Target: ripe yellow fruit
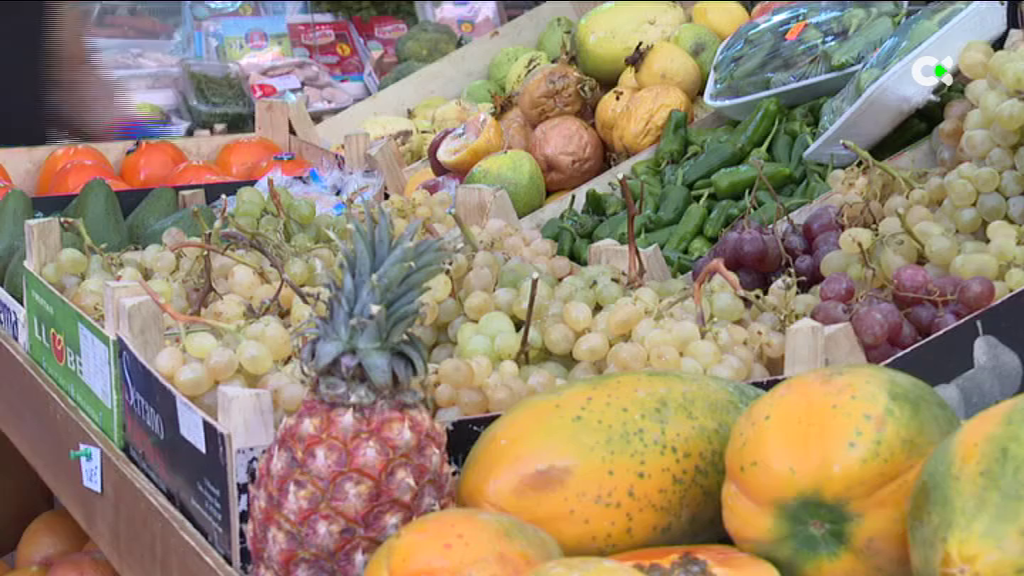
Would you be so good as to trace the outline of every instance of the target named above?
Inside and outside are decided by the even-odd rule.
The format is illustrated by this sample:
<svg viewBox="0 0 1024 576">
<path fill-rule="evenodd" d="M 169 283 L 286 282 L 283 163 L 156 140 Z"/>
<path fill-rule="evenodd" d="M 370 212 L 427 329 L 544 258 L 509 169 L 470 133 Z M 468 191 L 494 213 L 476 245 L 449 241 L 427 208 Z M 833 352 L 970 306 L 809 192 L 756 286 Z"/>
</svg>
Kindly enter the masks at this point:
<svg viewBox="0 0 1024 576">
<path fill-rule="evenodd" d="M 675 86 L 684 91 L 691 100 L 696 98 L 700 93 L 703 82 L 703 78 L 699 65 L 685 50 L 672 42 L 662 41 L 653 44 L 636 70 L 635 77 L 637 83 L 641 89 L 653 86 Z"/>
<path fill-rule="evenodd" d="M 617 83 L 617 87 L 624 88 L 639 89 L 640 87 L 636 80 L 635 69 L 631 66 L 627 66 L 619 77 Z"/>
<path fill-rule="evenodd" d="M 595 126 L 599 135 L 606 145 L 614 148 L 613 143 L 613 133 L 617 121 L 626 111 L 629 101 L 638 89 L 619 86 L 607 93 L 601 98 L 595 111 Z"/>
<path fill-rule="evenodd" d="M 689 114 L 691 101 L 682 89 L 673 85 L 656 85 L 642 89 L 630 98 L 626 109 L 615 123 L 612 138 L 612 145 L 616 152 L 623 152 L 634 155 L 657 143 L 671 111 L 676 108 Z"/>
<path fill-rule="evenodd" d="M 693 7 L 693 21 L 714 31 L 723 41 L 750 19 L 749 14 L 741 3 L 733 1 L 703 1 L 696 3 Z"/>
</svg>

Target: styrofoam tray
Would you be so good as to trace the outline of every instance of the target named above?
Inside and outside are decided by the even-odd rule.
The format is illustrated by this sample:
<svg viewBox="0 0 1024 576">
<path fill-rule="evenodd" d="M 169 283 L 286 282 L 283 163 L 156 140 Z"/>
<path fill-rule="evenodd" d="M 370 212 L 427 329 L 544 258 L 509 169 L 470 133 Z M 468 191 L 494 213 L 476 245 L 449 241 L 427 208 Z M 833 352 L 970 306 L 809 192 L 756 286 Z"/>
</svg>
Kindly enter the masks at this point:
<svg viewBox="0 0 1024 576">
<path fill-rule="evenodd" d="M 713 92 L 714 80 L 714 67 L 712 67 L 706 86 L 708 87 L 703 100 L 710 107 L 734 120 L 743 120 L 752 113 L 760 101 L 774 96 L 778 97 L 782 106 L 789 108 L 797 106 L 824 96 L 829 96 L 837 93 L 862 66 L 858 65 L 777 88 L 729 100 L 715 100 Z M 719 52 L 725 44 L 723 41 L 719 46 Z"/>
<path fill-rule="evenodd" d="M 893 129 L 932 98 L 933 87 L 919 85 L 913 78 L 912 67 L 919 58 L 930 56 L 940 61 L 948 57 L 954 61 L 954 73 L 959 53 L 968 42 L 979 40 L 991 42 L 998 38 L 1007 28 L 1007 10 L 1005 2 L 973 2 L 945 26 L 876 80 L 845 113 L 836 120 L 829 129 L 814 142 L 803 155 L 806 160 L 843 167 L 854 162 L 857 155 L 842 147 L 841 140 L 851 141 L 864 149 L 869 149 L 881 141 Z"/>
</svg>

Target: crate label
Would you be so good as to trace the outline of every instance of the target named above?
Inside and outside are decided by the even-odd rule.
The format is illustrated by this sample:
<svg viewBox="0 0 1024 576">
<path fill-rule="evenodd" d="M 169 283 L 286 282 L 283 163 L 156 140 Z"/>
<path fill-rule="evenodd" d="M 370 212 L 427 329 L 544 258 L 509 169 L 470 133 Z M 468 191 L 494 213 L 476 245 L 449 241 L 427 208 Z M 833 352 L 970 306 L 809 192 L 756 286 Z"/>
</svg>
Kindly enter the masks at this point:
<svg viewBox="0 0 1024 576">
<path fill-rule="evenodd" d="M 28 347 L 28 340 L 26 322 L 26 316 L 24 307 L 4 290 L 0 287 L 0 332 L 6 333 L 14 340 L 20 344 L 22 348 L 27 351 Z"/>
<path fill-rule="evenodd" d="M 94 336 L 87 326 L 80 323 L 78 328 L 82 367 L 82 378 L 89 387 L 108 409 L 112 407 L 112 383 L 109 347 Z"/>
<path fill-rule="evenodd" d="M 240 570 L 246 574 L 250 572 L 252 560 L 248 544 L 247 526 L 250 513 L 249 498 L 250 486 L 255 480 L 259 459 L 266 450 L 265 446 L 235 449 L 235 479 L 238 495 L 240 558 Z"/>
<path fill-rule="evenodd" d="M 89 455 L 79 459 L 81 467 L 82 479 L 83 486 L 92 491 L 98 494 L 102 494 L 102 453 L 100 448 L 85 444 L 79 444 L 79 451 Z"/>
<path fill-rule="evenodd" d="M 122 338 L 118 338 L 120 380 L 123 387 L 126 448 L 129 457 L 206 539 L 227 562 L 232 562 L 232 538 L 239 525 L 231 516 L 231 500 L 236 495 L 234 470 L 230 466 L 230 441 L 227 432 L 203 414 L 152 369 L 143 362 Z"/>
<path fill-rule="evenodd" d="M 203 427 L 203 419 L 186 398 L 177 395 L 176 400 L 176 405 L 178 417 L 178 425 L 181 436 L 198 449 L 201 453 L 206 454 L 206 446 L 205 435 Z"/>
<path fill-rule="evenodd" d="M 28 329 L 28 353 L 90 419 L 119 447 L 123 446 L 123 440 L 121 391 L 112 365 L 116 358 L 115 341 L 108 337 L 100 327 L 65 299 L 30 269 L 25 276 L 25 304 Z"/>
</svg>

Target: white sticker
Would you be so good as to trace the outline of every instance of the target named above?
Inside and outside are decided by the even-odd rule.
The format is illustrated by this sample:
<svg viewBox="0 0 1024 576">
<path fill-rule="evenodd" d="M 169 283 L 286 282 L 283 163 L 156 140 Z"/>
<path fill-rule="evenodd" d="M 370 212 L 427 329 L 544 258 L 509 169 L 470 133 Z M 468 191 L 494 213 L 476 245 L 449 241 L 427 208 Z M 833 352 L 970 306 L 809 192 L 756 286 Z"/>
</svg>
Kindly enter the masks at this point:
<svg viewBox="0 0 1024 576">
<path fill-rule="evenodd" d="M 200 414 L 192 407 L 187 399 L 184 399 L 180 396 L 176 396 L 176 404 L 177 408 L 179 433 L 202 453 L 206 455 L 206 447 L 204 427 L 204 421 Z"/>
<path fill-rule="evenodd" d="M 23 349 L 27 351 L 27 339 L 26 318 L 25 309 L 4 290 L 0 288 L 0 331 L 8 334 L 20 344 Z"/>
<path fill-rule="evenodd" d="M 102 494 L 102 453 L 100 448 L 85 444 L 79 444 L 79 451 L 84 454 L 79 458 L 81 469 L 83 486 L 92 491 L 98 494 Z"/>
<path fill-rule="evenodd" d="M 109 348 L 98 338 L 92 333 L 86 325 L 79 323 L 79 348 L 82 378 L 94 393 L 108 409 L 112 409 L 112 381 Z"/>
</svg>

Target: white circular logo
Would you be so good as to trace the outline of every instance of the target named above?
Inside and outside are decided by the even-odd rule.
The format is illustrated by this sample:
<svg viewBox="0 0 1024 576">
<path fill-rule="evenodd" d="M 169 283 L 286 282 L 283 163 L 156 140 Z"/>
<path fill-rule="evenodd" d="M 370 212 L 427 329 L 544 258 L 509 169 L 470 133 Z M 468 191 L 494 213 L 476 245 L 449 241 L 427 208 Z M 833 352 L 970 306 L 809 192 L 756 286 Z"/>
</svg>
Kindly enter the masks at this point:
<svg viewBox="0 0 1024 576">
<path fill-rule="evenodd" d="M 915 61 L 912 66 L 911 71 L 912 76 L 916 83 L 925 87 L 932 87 L 941 82 L 949 87 L 953 82 L 953 78 L 949 71 L 951 70 L 954 64 L 950 56 L 945 57 L 941 62 L 936 58 L 929 56 L 923 56 Z"/>
</svg>

